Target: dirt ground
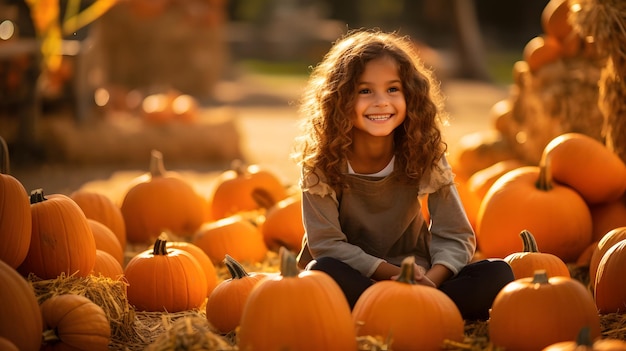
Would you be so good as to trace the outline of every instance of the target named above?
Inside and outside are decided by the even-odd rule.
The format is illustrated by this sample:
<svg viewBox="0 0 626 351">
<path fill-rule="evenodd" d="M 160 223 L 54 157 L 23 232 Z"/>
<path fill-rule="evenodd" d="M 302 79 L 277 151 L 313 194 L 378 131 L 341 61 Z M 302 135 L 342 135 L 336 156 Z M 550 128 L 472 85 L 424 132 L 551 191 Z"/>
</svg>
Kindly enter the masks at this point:
<svg viewBox="0 0 626 351">
<path fill-rule="evenodd" d="M 296 183 L 298 170 L 289 158 L 292 141 L 298 132 L 297 123 L 296 101 L 305 83 L 303 78 L 246 76 L 237 80 L 221 83 L 216 90 L 220 92 L 221 104 L 205 108 L 202 112 L 209 119 L 213 119 L 214 126 L 207 126 L 204 133 L 201 127 L 187 129 L 194 132 L 193 137 L 178 135 L 159 145 L 169 151 L 175 150 L 179 153 L 169 158 L 165 157 L 165 168 L 186 173 L 196 180 L 196 184 L 201 191 L 209 191 L 210 180 L 228 167 L 231 158 L 240 157 L 249 163 L 257 164 L 276 173 L 288 186 Z M 46 162 L 42 164 L 24 164 L 12 166 L 11 174 L 21 181 L 28 191 L 42 187 L 46 193 L 67 193 L 83 187 L 103 190 L 109 193 L 122 192 L 111 185 L 145 173 L 148 166 L 149 133 L 140 133 L 134 140 L 133 146 L 123 145 L 116 151 L 110 133 L 102 138 L 109 140 L 107 144 L 99 143 L 97 131 L 84 132 L 66 121 L 63 134 L 48 136 L 64 146 L 66 154 L 65 159 Z M 450 113 L 450 126 L 444 131 L 452 158 L 459 140 L 462 136 L 478 131 L 493 128 L 493 120 L 489 113 L 492 105 L 507 96 L 509 88 L 473 81 L 449 80 L 442 87 L 448 99 L 447 106 Z M 115 163 L 115 152 L 128 157 L 132 148 L 141 149 L 146 160 Z M 200 142 L 206 147 L 211 149 L 214 157 L 203 159 L 197 153 Z M 216 115 L 220 122 L 214 122 Z"/>
</svg>

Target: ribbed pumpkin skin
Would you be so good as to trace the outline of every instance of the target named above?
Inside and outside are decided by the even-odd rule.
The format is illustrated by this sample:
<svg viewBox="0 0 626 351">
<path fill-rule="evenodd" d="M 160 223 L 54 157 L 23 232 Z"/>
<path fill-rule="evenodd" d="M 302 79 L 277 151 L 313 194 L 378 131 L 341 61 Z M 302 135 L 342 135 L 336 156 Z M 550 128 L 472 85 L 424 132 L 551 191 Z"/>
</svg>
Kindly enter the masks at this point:
<svg viewBox="0 0 626 351">
<path fill-rule="evenodd" d="M 243 310 L 239 331 L 239 351 L 254 351 L 258 350 L 271 351 L 289 350 L 308 351 L 328 350 L 333 351 L 357 351 L 356 333 L 352 319 L 349 305 L 337 283 L 328 275 L 319 271 L 305 271 L 297 274 L 295 257 L 290 257 L 288 263 L 281 263 L 281 274 L 269 276 L 258 282 L 249 295 Z"/>
<path fill-rule="evenodd" d="M 499 292 L 492 306 L 489 323 L 489 337 L 494 346 L 504 348 L 508 351 L 539 350 L 554 343 L 573 339 L 582 327 L 586 326 L 590 327 L 590 335 L 594 339 L 601 335 L 600 320 L 593 298 L 587 288 L 577 280 L 566 277 L 553 277 L 541 276 L 536 273 L 534 277 L 522 278 L 511 282 Z"/>
<path fill-rule="evenodd" d="M 125 249 L 126 245 L 126 230 L 123 216 L 119 207 L 107 196 L 101 193 L 84 190 L 78 190 L 70 194 L 70 196 L 81 208 L 87 218 L 95 220 L 105 225 L 115 234 L 119 241 L 122 248 Z"/>
<path fill-rule="evenodd" d="M 567 263 L 574 262 L 591 242 L 592 228 L 590 209 L 583 199 L 574 189 L 552 182 L 550 190 L 541 190 L 537 186 L 540 176 L 540 167 L 524 166 L 507 173 L 496 181 L 487 193 L 481 205 L 477 220 L 476 234 L 479 248 L 486 256 L 503 258 L 510 254 L 519 251 L 519 233 L 523 230 L 528 230 L 533 234 L 542 252 L 554 254 Z"/>
<path fill-rule="evenodd" d="M 24 187 L 17 179 L 10 175 L 0 173 L 0 243 L 0 259 L 10 265 L 11 267 L 16 268 L 23 262 L 27 254 L 31 239 L 31 230 L 32 226 L 30 205 L 28 195 Z"/>
<path fill-rule="evenodd" d="M 0 337 L 0 350 L 7 351 L 20 351 L 14 343 L 10 340 L 6 338 L 2 337 Z"/>
<path fill-rule="evenodd" d="M 443 342 L 447 339 L 459 342 L 463 341 L 464 322 L 458 309 L 452 300 L 438 289 L 418 284 L 409 284 L 391 280 L 378 282 L 366 290 L 361 296 L 355 305 L 352 313 L 358 336 L 381 336 L 385 339 L 390 337 L 392 350 L 403 351 L 415 350 L 416 351 L 441 350 Z"/>
<path fill-rule="evenodd" d="M 29 249 L 28 255 L 17 270 L 25 276 L 31 273 L 42 279 L 54 279 L 63 273 L 67 276 L 74 275 L 84 277 L 90 274 L 95 263 L 96 249 L 95 241 L 86 217 L 78 205 L 66 195 L 60 194 L 45 195 L 46 201 L 31 203 L 32 219 L 32 237 Z"/>
<path fill-rule="evenodd" d="M 197 308 L 205 301 L 207 290 L 207 283 L 204 271 L 196 259 L 188 252 L 178 249 L 168 249 L 166 254 L 159 250 L 155 254 L 155 249 L 150 249 L 142 252 L 133 257 L 126 265 L 124 273 L 128 283 L 127 294 L 129 303 L 141 311 L 166 311 L 172 313 Z"/>
<path fill-rule="evenodd" d="M 108 350 L 111 339 L 111 330 L 108 318 L 103 309 L 85 296 L 72 294 L 55 295 L 41 303 L 40 307 L 44 325 L 44 345 L 41 350 L 84 350 L 103 351 Z M 46 336 L 55 338 L 46 344 Z"/>
<path fill-rule="evenodd" d="M 191 254 L 198 262 L 204 271 L 207 282 L 207 295 L 208 297 L 218 284 L 219 282 L 218 275 L 215 267 L 213 263 L 206 253 L 202 249 L 195 245 L 191 243 L 179 241 L 174 241 L 170 242 L 167 242 L 166 247 L 168 248 L 179 249 L 187 252 Z"/>
<path fill-rule="evenodd" d="M 515 279 L 518 279 L 533 276 L 535 271 L 539 269 L 545 270 L 548 276 L 560 276 L 571 277 L 570 271 L 564 261 L 555 255 L 547 253 L 540 252 L 537 247 L 536 243 L 531 233 L 523 230 L 520 234 L 524 240 L 523 251 L 511 254 L 503 259 L 511 266 Z"/>
<path fill-rule="evenodd" d="M 302 239 L 305 231 L 302 220 L 301 198 L 297 196 L 290 196 L 278 202 L 273 206 L 269 208 L 265 216 L 266 217 L 260 228 L 262 234 L 267 247 L 277 252 L 281 245 L 293 251 L 300 251 L 302 244 Z"/>
<path fill-rule="evenodd" d="M 4 262 L 0 260 L 0 295 L 0 336 L 10 340 L 20 351 L 35 351 L 39 350 L 41 343 L 42 319 L 40 314 L 38 301 L 34 291 L 28 283 L 15 269 Z"/>
<path fill-rule="evenodd" d="M 598 266 L 594 289 L 595 302 L 601 314 L 614 313 L 618 312 L 623 314 L 626 309 L 626 279 L 624 279 L 624 273 L 626 270 L 626 238 L 610 247 L 602 257 Z"/>
</svg>

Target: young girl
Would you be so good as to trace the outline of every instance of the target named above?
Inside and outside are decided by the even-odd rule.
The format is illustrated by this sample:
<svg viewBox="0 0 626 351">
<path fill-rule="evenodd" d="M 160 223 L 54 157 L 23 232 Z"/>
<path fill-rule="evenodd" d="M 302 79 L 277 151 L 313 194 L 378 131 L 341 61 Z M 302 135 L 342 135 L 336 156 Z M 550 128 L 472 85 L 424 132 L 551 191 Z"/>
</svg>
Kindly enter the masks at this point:
<svg viewBox="0 0 626 351">
<path fill-rule="evenodd" d="M 349 33 L 334 44 L 323 60 L 312 72 L 301 107 L 301 112 L 305 119 L 303 134 L 297 141 L 294 157 L 301 167 L 302 209 L 305 232 L 302 249 L 298 257 L 300 268 L 325 271 L 341 286 L 352 308 L 363 291 L 377 281 L 391 279 L 399 275 L 401 261 L 410 254 L 415 257 L 415 278 L 419 283 L 438 288 L 456 302 L 465 320 L 488 319 L 492 301 L 503 286 L 513 280 L 513 272 L 504 260 L 487 260 L 471 263 L 475 248 L 475 236 L 463 208 L 454 184 L 454 176 L 445 157 L 447 146 L 442 139 L 441 127 L 445 117 L 438 87 L 431 74 L 416 55 L 408 38 L 378 31 L 362 30 Z M 427 195 L 430 223 L 426 221 L 421 209 L 421 200 Z"/>
</svg>

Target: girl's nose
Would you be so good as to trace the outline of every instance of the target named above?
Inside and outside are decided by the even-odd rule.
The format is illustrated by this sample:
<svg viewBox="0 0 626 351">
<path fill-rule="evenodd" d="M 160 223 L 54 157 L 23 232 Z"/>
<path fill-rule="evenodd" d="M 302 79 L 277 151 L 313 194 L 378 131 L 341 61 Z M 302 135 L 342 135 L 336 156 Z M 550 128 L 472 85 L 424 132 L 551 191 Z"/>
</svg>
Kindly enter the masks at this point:
<svg viewBox="0 0 626 351">
<path fill-rule="evenodd" d="M 374 102 L 374 106 L 379 107 L 383 107 L 388 105 L 389 103 L 388 99 L 384 96 L 380 95 L 378 95 L 375 100 Z"/>
</svg>

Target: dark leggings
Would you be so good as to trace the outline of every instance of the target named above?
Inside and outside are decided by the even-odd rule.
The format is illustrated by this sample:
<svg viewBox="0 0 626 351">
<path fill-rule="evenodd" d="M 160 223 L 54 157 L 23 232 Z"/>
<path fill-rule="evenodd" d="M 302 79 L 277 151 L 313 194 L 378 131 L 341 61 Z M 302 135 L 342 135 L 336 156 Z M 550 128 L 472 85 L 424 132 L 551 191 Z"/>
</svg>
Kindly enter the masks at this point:
<svg viewBox="0 0 626 351">
<path fill-rule="evenodd" d="M 497 294 L 505 285 L 514 280 L 514 276 L 510 267 L 506 262 L 500 259 L 489 259 L 471 263 L 464 267 L 457 275 L 441 284 L 439 289 L 452 299 L 460 310 L 463 320 L 487 320 L 489 316 L 489 310 Z M 364 290 L 374 284 L 372 280 L 346 264 L 336 259 L 328 257 L 322 257 L 309 265 L 309 269 L 322 271 L 330 275 L 338 284 L 343 291 L 352 309 Z"/>
</svg>

